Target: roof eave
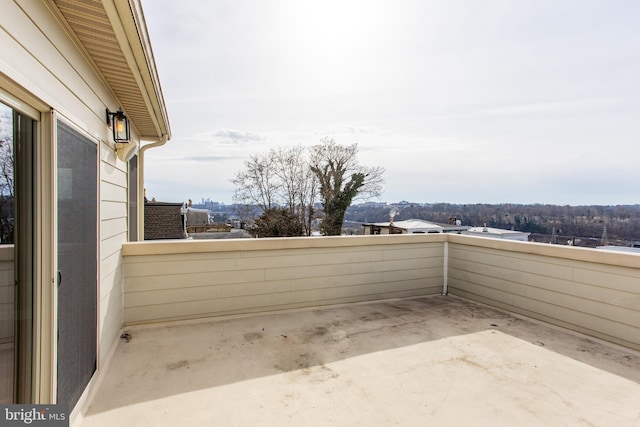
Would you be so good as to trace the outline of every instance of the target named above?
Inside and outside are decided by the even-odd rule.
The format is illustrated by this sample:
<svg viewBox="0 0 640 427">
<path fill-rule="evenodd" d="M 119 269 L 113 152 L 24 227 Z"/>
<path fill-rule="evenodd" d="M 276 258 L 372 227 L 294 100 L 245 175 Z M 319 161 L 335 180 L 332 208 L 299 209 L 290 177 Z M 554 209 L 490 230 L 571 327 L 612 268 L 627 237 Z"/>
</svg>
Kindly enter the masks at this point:
<svg viewBox="0 0 640 427">
<path fill-rule="evenodd" d="M 78 45 L 103 81 L 117 100 L 119 105 L 106 105 L 110 109 L 122 107 L 131 121 L 132 126 L 142 140 L 153 141 L 166 140 L 171 137 L 170 125 L 140 0 L 48 0 Z M 100 28 L 99 32 L 91 29 Z"/>
<path fill-rule="evenodd" d="M 171 133 L 168 116 L 151 44 L 140 0 L 128 0 L 128 2 L 111 0 L 103 0 L 103 3 L 109 2 L 115 5 L 126 35 L 128 44 L 132 51 L 137 69 L 139 70 L 143 80 L 145 91 L 148 95 L 150 103 L 150 109 L 153 113 L 159 131 L 157 135 L 141 135 L 141 139 L 159 139 L 163 137 L 170 139 Z"/>
</svg>

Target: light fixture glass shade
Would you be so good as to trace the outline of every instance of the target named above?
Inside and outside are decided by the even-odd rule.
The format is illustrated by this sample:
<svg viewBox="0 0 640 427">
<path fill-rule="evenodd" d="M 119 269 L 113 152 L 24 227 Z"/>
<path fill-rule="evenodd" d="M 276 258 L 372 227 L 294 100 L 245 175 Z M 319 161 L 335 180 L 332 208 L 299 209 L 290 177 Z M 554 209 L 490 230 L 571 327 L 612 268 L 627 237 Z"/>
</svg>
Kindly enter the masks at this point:
<svg viewBox="0 0 640 427">
<path fill-rule="evenodd" d="M 113 116 L 113 123 L 114 141 L 119 142 L 129 141 L 128 128 L 128 122 L 126 117 L 122 113 L 118 113 Z"/>
<path fill-rule="evenodd" d="M 130 128 L 129 121 L 125 114 L 120 110 L 116 112 L 111 112 L 107 109 L 107 123 L 111 125 L 112 129 L 113 136 L 114 142 L 119 143 L 130 143 Z"/>
</svg>

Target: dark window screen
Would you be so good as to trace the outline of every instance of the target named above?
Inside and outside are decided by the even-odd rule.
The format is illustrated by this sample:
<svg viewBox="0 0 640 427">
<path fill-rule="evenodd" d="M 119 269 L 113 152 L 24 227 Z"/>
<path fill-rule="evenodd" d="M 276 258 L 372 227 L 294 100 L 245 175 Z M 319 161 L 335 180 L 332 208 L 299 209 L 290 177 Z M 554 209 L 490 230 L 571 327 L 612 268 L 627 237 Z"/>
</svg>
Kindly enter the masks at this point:
<svg viewBox="0 0 640 427">
<path fill-rule="evenodd" d="M 68 404 L 73 408 L 89 381 L 96 368 L 97 288 L 97 144 L 62 122 L 57 123 L 57 221 L 58 243 L 58 339 L 57 402 Z"/>
</svg>

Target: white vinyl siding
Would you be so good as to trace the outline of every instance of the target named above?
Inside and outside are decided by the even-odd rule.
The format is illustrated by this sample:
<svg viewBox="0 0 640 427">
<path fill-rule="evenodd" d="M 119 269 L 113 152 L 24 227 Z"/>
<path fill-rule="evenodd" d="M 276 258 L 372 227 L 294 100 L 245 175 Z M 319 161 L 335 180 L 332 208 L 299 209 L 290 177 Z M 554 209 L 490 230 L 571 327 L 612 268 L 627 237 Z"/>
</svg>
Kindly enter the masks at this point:
<svg viewBox="0 0 640 427">
<path fill-rule="evenodd" d="M 449 270 L 448 285 L 450 293 L 541 320 L 640 350 L 640 255 L 605 253 L 597 250 L 528 243 L 506 242 L 480 244 L 488 239 L 463 240 L 453 235 L 449 244 Z"/>
<path fill-rule="evenodd" d="M 232 245 L 227 242 L 184 242 L 197 252 L 185 253 L 151 254 L 125 257 L 125 323 L 132 323 L 244 313 L 399 297 L 440 294 L 442 290 L 443 272 L 443 245 L 436 239 L 399 240 L 397 236 L 389 236 L 391 240 L 382 245 L 384 237 L 373 236 L 353 239 L 323 238 L 245 240 Z"/>
<path fill-rule="evenodd" d="M 126 163 L 117 160 L 113 146 L 110 142 L 110 130 L 105 122 L 105 108 L 115 109 L 120 105 L 98 74 L 44 1 L 3 1 L 2 11 L 3 17 L 0 29 L 0 71 L 41 101 L 55 110 L 63 117 L 95 139 L 100 141 L 99 190 L 99 282 L 98 286 L 99 346 L 99 361 L 103 359 L 109 350 L 116 342 L 123 319 L 122 299 L 121 246 L 127 239 L 127 190 L 128 176 Z M 137 140 L 137 134 L 134 127 L 132 137 Z"/>
<path fill-rule="evenodd" d="M 140 323 L 254 312 L 417 295 L 440 294 L 446 276 L 449 293 L 554 324 L 629 347 L 640 350 L 640 255 L 569 247 L 447 234 L 323 238 L 253 239 L 234 241 L 187 241 L 131 243 L 124 246 L 125 323 Z"/>
</svg>

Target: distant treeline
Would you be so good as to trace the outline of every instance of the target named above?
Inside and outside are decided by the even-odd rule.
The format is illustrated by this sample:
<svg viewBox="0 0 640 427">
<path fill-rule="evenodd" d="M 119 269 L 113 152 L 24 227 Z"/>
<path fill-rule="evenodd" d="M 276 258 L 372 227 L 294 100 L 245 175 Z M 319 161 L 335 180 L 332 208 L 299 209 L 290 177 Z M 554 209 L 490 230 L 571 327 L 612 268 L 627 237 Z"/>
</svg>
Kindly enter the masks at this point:
<svg viewBox="0 0 640 427">
<path fill-rule="evenodd" d="M 352 205 L 346 212 L 345 220 L 357 222 L 388 222 L 391 208 L 396 210 L 395 220 L 420 219 L 442 223 L 446 223 L 454 217 L 462 221 L 462 225 L 479 226 L 487 224 L 487 226 L 548 235 L 552 234 L 554 227 L 557 234 L 580 237 L 601 238 L 605 227 L 609 239 L 632 240 L 640 240 L 640 205 L 592 206 L 565 206 L 536 204 L 530 205 L 508 204 L 451 204 L 447 203 L 425 204 L 402 203 L 394 205 L 376 206 L 369 204 Z"/>
</svg>

